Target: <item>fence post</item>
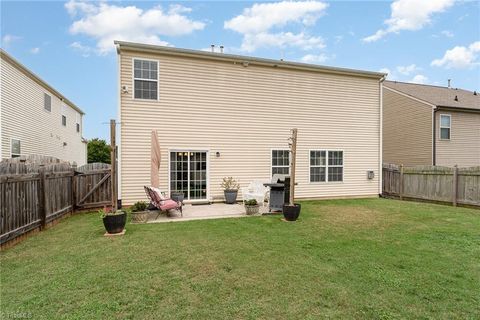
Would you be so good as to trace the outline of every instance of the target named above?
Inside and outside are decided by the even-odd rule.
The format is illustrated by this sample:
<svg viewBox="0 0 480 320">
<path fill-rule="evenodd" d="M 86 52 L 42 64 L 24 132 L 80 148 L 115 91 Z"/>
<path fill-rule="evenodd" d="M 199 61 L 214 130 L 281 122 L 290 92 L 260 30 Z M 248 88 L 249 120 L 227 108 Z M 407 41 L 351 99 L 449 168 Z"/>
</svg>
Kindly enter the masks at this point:
<svg viewBox="0 0 480 320">
<path fill-rule="evenodd" d="M 452 198 L 453 206 L 457 206 L 458 188 L 458 165 L 456 165 L 454 166 L 453 175 L 453 183 Z"/>
<path fill-rule="evenodd" d="M 43 167 L 39 169 L 39 184 L 38 193 L 39 213 L 41 221 L 41 229 L 44 229 L 46 225 L 46 217 L 45 196 L 45 183 L 46 179 L 45 174 L 45 168 Z"/>
<path fill-rule="evenodd" d="M 75 211 L 76 203 L 76 187 L 75 174 L 75 170 L 76 166 L 72 168 L 71 187 L 71 195 L 72 211 L 72 215 Z"/>
<path fill-rule="evenodd" d="M 400 179 L 399 184 L 400 182 L 399 191 L 399 196 L 400 200 L 403 200 L 404 178 L 404 167 L 402 163 L 400 166 Z"/>
</svg>

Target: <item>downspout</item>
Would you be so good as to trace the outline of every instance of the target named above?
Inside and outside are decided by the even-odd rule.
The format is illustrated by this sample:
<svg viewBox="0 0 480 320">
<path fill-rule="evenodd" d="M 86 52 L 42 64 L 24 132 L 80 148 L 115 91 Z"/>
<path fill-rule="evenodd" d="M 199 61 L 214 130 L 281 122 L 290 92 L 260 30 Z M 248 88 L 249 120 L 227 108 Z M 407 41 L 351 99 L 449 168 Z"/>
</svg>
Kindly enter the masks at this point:
<svg viewBox="0 0 480 320">
<path fill-rule="evenodd" d="M 433 130 L 432 135 L 432 165 L 435 166 L 436 164 L 436 113 L 438 110 L 436 107 L 434 108 L 432 108 L 432 126 Z"/>
<path fill-rule="evenodd" d="M 118 152 L 117 156 L 118 160 L 117 169 L 117 196 L 121 204 L 122 194 L 122 187 L 121 189 L 122 183 L 122 132 L 121 128 L 122 124 L 121 111 L 121 96 L 122 92 L 121 87 L 121 70 L 120 72 L 121 64 L 121 54 L 120 47 L 117 43 L 116 47 L 117 55 L 117 81 L 118 81 L 117 85 L 118 95 L 117 116 L 118 120 L 117 122 L 119 130 L 118 129 L 117 139 L 118 143 L 117 148 Z"/>
<path fill-rule="evenodd" d="M 379 178 L 378 189 L 380 196 L 382 193 L 383 170 L 383 83 L 386 78 L 387 75 L 384 75 L 379 81 L 379 108 L 380 106 L 379 115 L 379 174 Z"/>
</svg>

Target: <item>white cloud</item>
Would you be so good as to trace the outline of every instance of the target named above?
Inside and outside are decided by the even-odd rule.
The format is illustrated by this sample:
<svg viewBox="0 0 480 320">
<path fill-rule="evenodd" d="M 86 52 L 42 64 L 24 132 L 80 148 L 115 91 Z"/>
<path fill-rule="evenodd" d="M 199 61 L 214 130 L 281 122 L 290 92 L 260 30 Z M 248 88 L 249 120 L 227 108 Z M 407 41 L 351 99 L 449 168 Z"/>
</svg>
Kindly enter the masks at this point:
<svg viewBox="0 0 480 320">
<path fill-rule="evenodd" d="M 445 36 L 445 37 L 449 37 L 450 38 L 454 37 L 454 33 L 448 30 L 445 30 L 441 31 L 441 34 Z"/>
<path fill-rule="evenodd" d="M 74 42 L 70 44 L 70 47 L 81 54 L 84 57 L 89 57 L 94 51 L 95 53 L 95 49 L 84 45 L 79 42 Z"/>
<path fill-rule="evenodd" d="M 451 49 L 446 51 L 444 55 L 441 59 L 436 59 L 431 62 L 431 66 L 444 67 L 448 69 L 455 68 L 460 69 L 471 68 L 480 64 L 479 60 L 480 52 L 480 40 L 471 44 L 467 47 L 463 46 L 457 46 Z"/>
<path fill-rule="evenodd" d="M 425 1 L 411 0 L 396 0 L 391 5 L 391 17 L 383 22 L 388 26 L 384 29 L 380 29 L 374 34 L 367 37 L 363 38 L 363 42 L 373 42 L 378 40 L 390 33 L 398 33 L 403 30 L 408 30 L 412 31 L 421 29 L 427 24 L 431 23 L 431 18 L 433 14 L 442 12 L 444 11 L 453 5 L 455 0 L 429 0 Z"/>
<path fill-rule="evenodd" d="M 397 66 L 396 69 L 400 74 L 408 76 L 416 71 L 421 70 L 414 64 L 410 64 L 412 65 L 404 66 Z"/>
<path fill-rule="evenodd" d="M 34 54 L 38 54 L 40 52 L 40 48 L 39 47 L 35 47 L 31 49 L 30 48 L 30 53 Z"/>
<path fill-rule="evenodd" d="M 424 84 L 428 83 L 428 77 L 425 76 L 420 74 L 417 74 L 410 80 L 407 82 L 420 84 Z"/>
<path fill-rule="evenodd" d="M 322 53 L 323 54 L 314 55 L 316 54 L 308 54 L 302 57 L 301 60 L 302 62 L 309 63 L 323 63 L 327 61 L 328 60 L 328 56 L 327 55 Z"/>
<path fill-rule="evenodd" d="M 79 2 L 71 0 L 64 5 L 69 14 L 76 19 L 70 27 L 71 34 L 82 34 L 90 37 L 96 40 L 96 51 L 100 54 L 106 54 L 114 50 L 113 40 L 119 40 L 164 45 L 170 45 L 165 41 L 160 39 L 160 36 L 179 36 L 189 34 L 197 30 L 202 30 L 205 26 L 204 22 L 192 20 L 183 14 L 190 12 L 192 9 L 177 5 L 171 5 L 168 10 L 164 10 L 160 5 L 147 10 L 140 9 L 135 6 L 122 6 L 112 5 L 105 3 Z"/>
<path fill-rule="evenodd" d="M 309 50 L 315 48 L 322 48 L 326 45 L 321 37 L 308 35 L 305 31 L 296 34 L 291 32 L 279 31 L 272 31 L 272 29 L 279 29 L 293 23 L 305 27 L 314 25 L 316 21 L 325 11 L 328 6 L 326 3 L 319 1 L 303 1 L 299 2 L 283 1 L 282 2 L 254 4 L 252 7 L 245 8 L 241 14 L 229 20 L 224 22 L 224 28 L 235 31 L 243 35 L 241 50 L 249 52 L 255 51 L 258 47 L 266 47 L 270 46 L 281 47 L 291 46 L 292 47 L 299 47 L 305 50 Z"/>
<path fill-rule="evenodd" d="M 9 34 L 7 34 L 2 37 L 2 46 L 8 47 L 10 44 L 16 41 L 21 39 L 21 37 Z"/>
</svg>

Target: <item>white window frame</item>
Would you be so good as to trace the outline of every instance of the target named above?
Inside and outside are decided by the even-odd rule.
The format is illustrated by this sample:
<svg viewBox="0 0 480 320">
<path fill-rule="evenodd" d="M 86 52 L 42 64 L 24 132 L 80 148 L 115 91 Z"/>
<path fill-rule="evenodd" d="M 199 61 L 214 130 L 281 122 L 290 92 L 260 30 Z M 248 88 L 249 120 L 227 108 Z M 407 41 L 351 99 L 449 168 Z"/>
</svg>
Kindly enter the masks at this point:
<svg viewBox="0 0 480 320">
<path fill-rule="evenodd" d="M 169 198 L 171 194 L 171 174 L 170 176 L 171 169 L 171 165 L 170 154 L 173 152 L 206 152 L 206 163 L 207 169 L 206 174 L 207 190 L 206 199 L 197 199 L 187 200 L 188 196 L 185 200 L 186 203 L 202 203 L 206 202 L 211 201 L 210 188 L 210 148 L 190 148 L 187 147 L 183 148 L 169 148 L 167 156 L 168 166 L 168 188 L 167 186 L 168 194 Z"/>
<path fill-rule="evenodd" d="M 159 84 L 160 76 L 160 64 L 159 60 L 139 57 L 133 57 L 132 60 L 132 91 L 132 99 L 134 100 L 147 101 L 158 101 L 160 96 L 160 88 Z M 156 80 L 140 78 L 135 78 L 135 68 L 134 66 L 135 60 L 139 60 L 155 62 L 157 63 L 157 78 Z M 157 99 L 151 99 L 135 98 L 135 80 L 157 82 Z"/>
<path fill-rule="evenodd" d="M 290 151 L 288 147 L 278 147 L 276 148 L 271 148 L 270 153 L 270 177 L 273 177 L 273 167 L 274 169 L 273 162 L 273 151 L 288 151 L 289 159 L 289 164 L 286 166 L 280 166 L 276 165 L 275 167 L 282 168 L 287 167 L 288 169 L 288 175 L 290 174 L 291 156 L 291 155 Z"/>
<path fill-rule="evenodd" d="M 76 113 L 75 117 L 76 115 L 75 129 L 76 133 L 81 133 L 81 114 L 77 112 Z M 77 129 L 77 124 L 78 126 L 78 132 Z"/>
<path fill-rule="evenodd" d="M 61 114 L 61 123 L 62 127 L 67 127 L 68 118 L 67 115 L 67 107 L 64 105 L 62 105 Z M 63 117 L 65 117 L 65 124 L 63 124 Z"/>
<path fill-rule="evenodd" d="M 10 138 L 10 149 L 9 147 L 10 154 L 10 158 L 13 158 L 13 155 L 15 155 L 19 157 L 22 155 L 22 146 L 21 139 L 15 138 L 11 137 L 13 138 Z M 21 153 L 17 154 L 12 153 L 13 141 L 14 140 L 16 140 L 20 142 L 20 152 Z"/>
<path fill-rule="evenodd" d="M 439 140 L 447 141 L 451 140 L 452 126 L 452 118 L 450 114 L 439 114 Z M 447 129 L 449 129 L 449 137 L 448 139 L 444 138 L 442 138 L 441 134 L 441 130 L 442 128 Z M 442 120 L 441 122 L 442 117 L 448 117 L 450 126 L 449 127 L 443 126 L 442 125 Z"/>
<path fill-rule="evenodd" d="M 52 112 L 52 108 L 53 102 L 52 95 L 47 92 L 44 92 L 43 107 L 44 111 L 48 113 L 51 113 Z M 50 98 L 50 110 L 49 110 L 45 108 L 45 95 L 48 95 Z"/>
<path fill-rule="evenodd" d="M 311 149 L 307 151 L 309 152 L 308 153 L 309 169 L 308 174 L 309 172 L 309 176 L 308 178 L 310 183 L 323 183 L 327 182 L 328 176 L 328 151 L 324 149 Z M 315 168 L 317 167 L 324 167 L 325 169 L 325 181 L 312 181 L 311 178 L 311 168 Z M 311 152 L 325 152 L 325 165 L 311 165 Z"/>
<path fill-rule="evenodd" d="M 317 149 L 312 149 L 308 150 L 308 161 L 309 165 L 308 178 L 309 183 L 314 184 L 323 184 L 328 183 L 333 184 L 338 183 L 342 183 L 344 182 L 345 174 L 345 154 L 344 150 L 340 149 L 323 149 L 319 148 Z M 326 154 L 326 162 L 325 166 L 312 166 L 310 160 L 310 155 L 312 151 L 324 151 Z M 325 167 L 325 181 L 311 181 L 311 177 L 310 168 L 312 167 Z M 329 167 L 339 167 L 343 168 L 342 171 L 342 180 L 340 181 L 329 181 L 328 175 L 328 171 Z M 342 165 L 329 165 L 328 161 L 330 152 L 342 152 Z"/>
</svg>

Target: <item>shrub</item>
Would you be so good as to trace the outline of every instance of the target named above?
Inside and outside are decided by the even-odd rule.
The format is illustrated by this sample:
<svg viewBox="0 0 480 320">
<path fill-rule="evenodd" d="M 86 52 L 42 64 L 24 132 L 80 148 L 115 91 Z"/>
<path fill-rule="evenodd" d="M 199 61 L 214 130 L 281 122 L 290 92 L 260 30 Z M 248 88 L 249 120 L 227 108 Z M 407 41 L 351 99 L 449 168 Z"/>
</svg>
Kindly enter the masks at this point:
<svg viewBox="0 0 480 320">
<path fill-rule="evenodd" d="M 221 182 L 221 187 L 225 190 L 238 190 L 240 186 L 236 180 L 231 177 L 224 177 L 223 180 L 222 184 Z"/>
<path fill-rule="evenodd" d="M 248 199 L 250 200 L 246 200 L 245 203 L 246 206 L 254 206 L 258 204 L 256 199 Z"/>
<path fill-rule="evenodd" d="M 138 201 L 132 205 L 131 210 L 133 212 L 138 212 L 145 211 L 148 205 L 146 202 L 142 201 Z"/>
</svg>

